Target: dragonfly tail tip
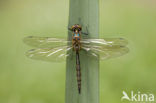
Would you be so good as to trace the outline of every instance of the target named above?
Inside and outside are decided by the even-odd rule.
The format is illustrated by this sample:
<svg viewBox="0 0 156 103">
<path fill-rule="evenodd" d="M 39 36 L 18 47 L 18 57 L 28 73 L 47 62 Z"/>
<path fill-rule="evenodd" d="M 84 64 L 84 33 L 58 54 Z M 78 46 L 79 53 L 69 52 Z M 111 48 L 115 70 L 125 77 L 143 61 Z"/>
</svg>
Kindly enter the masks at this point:
<svg viewBox="0 0 156 103">
<path fill-rule="evenodd" d="M 79 94 L 81 94 L 81 89 L 79 87 L 78 92 L 79 90 Z"/>
</svg>

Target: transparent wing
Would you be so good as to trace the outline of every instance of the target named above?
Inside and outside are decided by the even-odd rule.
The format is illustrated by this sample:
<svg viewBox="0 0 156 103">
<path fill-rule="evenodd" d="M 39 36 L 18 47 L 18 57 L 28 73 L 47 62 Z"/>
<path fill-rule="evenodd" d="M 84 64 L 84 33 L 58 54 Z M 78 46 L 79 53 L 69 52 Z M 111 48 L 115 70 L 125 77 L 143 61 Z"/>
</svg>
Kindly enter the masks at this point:
<svg viewBox="0 0 156 103">
<path fill-rule="evenodd" d="M 68 42 L 70 44 L 72 44 L 71 41 L 67 41 L 67 39 L 60 38 L 56 38 L 44 37 L 28 36 L 29 37 L 26 37 L 23 39 L 24 43 L 25 43 L 30 46 L 42 48 L 48 48 L 62 46 L 67 46 Z"/>
<path fill-rule="evenodd" d="M 107 47 L 104 46 L 104 47 L 100 45 L 101 46 L 90 46 L 84 45 L 86 46 L 82 46 L 82 49 L 87 52 L 88 56 L 96 58 L 100 57 L 100 60 L 104 60 L 107 59 L 121 56 L 129 52 L 129 49 L 128 48 L 124 46 L 119 46 L 121 47 L 117 46 Z"/>
<path fill-rule="evenodd" d="M 58 62 L 66 60 L 66 57 L 70 55 L 71 54 L 68 54 L 72 52 L 67 52 L 73 49 L 72 48 L 71 46 L 62 46 L 64 47 L 49 48 L 41 48 L 29 50 L 30 51 L 26 52 L 26 56 L 27 56 L 32 59 L 40 60 L 54 62 Z"/>
<path fill-rule="evenodd" d="M 105 48 L 109 47 L 107 48 L 113 47 L 111 48 L 116 47 L 126 46 L 128 43 L 128 41 L 122 38 L 106 38 L 102 39 L 82 39 L 81 43 L 83 47 L 83 45 L 87 46 L 85 45 L 92 46 L 90 45 L 95 46 L 101 46 Z"/>
</svg>

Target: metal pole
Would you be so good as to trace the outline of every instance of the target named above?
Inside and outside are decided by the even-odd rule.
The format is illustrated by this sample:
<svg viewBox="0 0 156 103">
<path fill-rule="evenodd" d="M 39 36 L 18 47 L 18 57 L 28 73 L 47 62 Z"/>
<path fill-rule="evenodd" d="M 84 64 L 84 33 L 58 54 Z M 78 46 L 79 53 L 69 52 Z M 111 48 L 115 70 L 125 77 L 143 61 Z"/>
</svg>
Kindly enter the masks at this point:
<svg viewBox="0 0 156 103">
<path fill-rule="evenodd" d="M 88 54 L 85 52 L 81 52 L 80 55 L 81 68 L 82 80 L 82 85 L 81 94 L 78 93 L 76 75 L 76 68 L 75 59 L 75 55 L 73 52 L 73 56 L 71 56 L 67 58 L 66 71 L 66 103 L 99 103 L 99 61 L 92 58 L 85 56 Z M 99 30 L 99 1 L 97 0 L 70 0 L 69 15 L 69 27 L 75 24 L 80 24 L 82 27 L 82 31 L 89 34 L 88 35 L 87 38 L 98 38 Z M 71 39 L 72 35 L 70 31 L 69 32 L 68 39 Z M 83 35 L 82 39 L 84 37 Z"/>
</svg>

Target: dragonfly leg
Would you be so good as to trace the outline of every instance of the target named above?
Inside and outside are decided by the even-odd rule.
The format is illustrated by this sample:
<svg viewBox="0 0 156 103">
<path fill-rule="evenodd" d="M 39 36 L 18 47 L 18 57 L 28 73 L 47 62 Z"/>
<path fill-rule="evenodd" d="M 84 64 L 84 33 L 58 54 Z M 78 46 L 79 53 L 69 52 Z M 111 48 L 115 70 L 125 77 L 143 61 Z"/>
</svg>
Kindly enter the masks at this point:
<svg viewBox="0 0 156 103">
<path fill-rule="evenodd" d="M 86 31 L 88 32 L 81 32 L 82 34 L 87 35 L 89 34 L 87 25 L 86 27 Z"/>
<path fill-rule="evenodd" d="M 72 31 L 73 30 L 69 27 L 68 26 L 68 30 Z"/>
</svg>

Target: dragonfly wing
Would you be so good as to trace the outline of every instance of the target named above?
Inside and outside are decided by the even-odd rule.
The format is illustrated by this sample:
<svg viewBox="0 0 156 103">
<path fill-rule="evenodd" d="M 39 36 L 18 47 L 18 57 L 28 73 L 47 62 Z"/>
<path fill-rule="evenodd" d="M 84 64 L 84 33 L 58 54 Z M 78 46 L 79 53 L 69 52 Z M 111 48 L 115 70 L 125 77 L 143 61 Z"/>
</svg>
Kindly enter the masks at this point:
<svg viewBox="0 0 156 103">
<path fill-rule="evenodd" d="M 67 46 L 67 44 L 71 44 L 71 41 L 67 41 L 67 39 L 60 38 L 56 38 L 44 37 L 28 36 L 29 37 L 25 37 L 23 40 L 27 45 L 35 47 L 44 48 L 48 48 L 62 46 Z"/>
<path fill-rule="evenodd" d="M 107 47 L 110 48 L 116 47 L 125 46 L 128 44 L 128 41 L 122 38 L 105 38 L 103 39 L 82 39 L 81 43 L 82 45 L 86 45 L 90 46 L 88 45 L 97 46 L 101 46 L 107 48 Z"/>
<path fill-rule="evenodd" d="M 128 53 L 129 49 L 128 48 L 124 46 L 120 46 L 119 48 L 119 46 L 107 47 L 103 46 L 105 47 L 101 46 L 89 46 L 91 47 L 87 46 L 82 46 L 82 49 L 87 52 L 88 52 L 88 56 L 96 57 L 96 58 L 100 57 L 101 60 L 103 60 L 116 57 L 121 56 L 127 53 Z"/>
<path fill-rule="evenodd" d="M 29 50 L 30 51 L 26 52 L 26 56 L 27 56 L 32 59 L 42 60 L 45 61 L 56 62 L 60 62 L 66 60 L 66 57 L 70 55 L 71 54 L 68 54 L 72 52 L 67 52 L 73 49 L 72 48 L 71 46 L 62 46 L 64 47 L 49 48 L 41 48 Z"/>
</svg>

